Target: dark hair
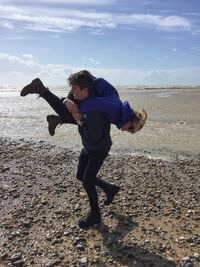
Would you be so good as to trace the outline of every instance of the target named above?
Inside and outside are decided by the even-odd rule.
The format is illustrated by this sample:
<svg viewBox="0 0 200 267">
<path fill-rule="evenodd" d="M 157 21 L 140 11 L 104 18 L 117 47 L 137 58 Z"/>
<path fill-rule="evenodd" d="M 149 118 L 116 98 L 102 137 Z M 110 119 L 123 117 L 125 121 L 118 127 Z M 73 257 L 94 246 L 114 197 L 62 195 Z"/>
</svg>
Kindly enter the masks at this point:
<svg viewBox="0 0 200 267">
<path fill-rule="evenodd" d="M 68 79 L 68 82 L 70 86 L 77 85 L 82 89 L 86 87 L 88 90 L 89 95 L 91 94 L 93 90 L 95 77 L 88 71 L 86 70 L 81 70 L 81 71 L 71 74 Z"/>
</svg>

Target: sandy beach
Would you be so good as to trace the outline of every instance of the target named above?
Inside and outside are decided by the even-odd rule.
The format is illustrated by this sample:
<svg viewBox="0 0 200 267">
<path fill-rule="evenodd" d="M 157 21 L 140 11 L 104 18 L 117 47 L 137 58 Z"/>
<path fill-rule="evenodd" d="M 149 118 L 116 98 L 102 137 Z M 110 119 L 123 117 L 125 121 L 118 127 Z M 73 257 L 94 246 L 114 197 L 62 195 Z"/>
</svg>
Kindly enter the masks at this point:
<svg viewBox="0 0 200 267">
<path fill-rule="evenodd" d="M 120 185 L 121 189 L 114 202 L 108 207 L 103 205 L 104 192 L 98 191 L 102 215 L 102 223 L 87 230 L 80 230 L 77 225 L 79 218 L 85 214 L 89 208 L 87 198 L 81 185 L 74 177 L 79 153 L 40 141 L 13 140 L 8 138 L 0 138 L 0 197 L 1 201 L 0 218 L 0 266 L 32 266 L 36 267 L 65 266 L 93 266 L 110 267 L 114 266 L 139 267 L 172 267 L 176 266 L 193 267 L 200 266 L 200 221 L 199 204 L 200 182 L 200 158 L 193 158 L 185 160 L 175 159 L 171 161 L 163 161 L 159 159 L 149 159 L 145 157 L 129 156 L 122 153 L 117 155 L 109 155 L 99 174 L 107 180 Z"/>
<path fill-rule="evenodd" d="M 130 154 L 148 155 L 152 157 L 168 158 L 173 153 L 177 154 L 187 152 L 190 154 L 198 154 L 200 150 L 200 140 L 199 136 L 200 128 L 200 89 L 185 89 L 181 88 L 177 89 L 126 90 L 126 86 L 123 90 L 119 91 L 122 101 L 128 100 L 132 107 L 137 110 L 138 109 L 144 108 L 148 114 L 148 119 L 145 126 L 142 131 L 133 136 L 127 133 L 120 131 L 113 125 L 111 132 L 113 143 L 111 150 L 112 154 L 122 150 Z M 56 114 L 43 98 L 36 98 L 36 95 L 27 96 L 26 98 L 20 97 L 20 88 L 15 88 L 9 91 L 5 88 L 0 89 L 0 104 L 1 108 L 0 115 L 0 137 L 11 137 L 15 139 L 23 138 L 28 139 L 46 141 L 56 145 L 79 151 L 82 145 L 80 138 L 77 132 L 77 127 L 72 125 L 63 125 L 57 128 L 55 136 L 51 137 L 48 132 L 48 127 L 46 117 L 49 114 Z M 66 96 L 66 88 L 52 88 L 53 92 L 60 97 Z"/>
</svg>

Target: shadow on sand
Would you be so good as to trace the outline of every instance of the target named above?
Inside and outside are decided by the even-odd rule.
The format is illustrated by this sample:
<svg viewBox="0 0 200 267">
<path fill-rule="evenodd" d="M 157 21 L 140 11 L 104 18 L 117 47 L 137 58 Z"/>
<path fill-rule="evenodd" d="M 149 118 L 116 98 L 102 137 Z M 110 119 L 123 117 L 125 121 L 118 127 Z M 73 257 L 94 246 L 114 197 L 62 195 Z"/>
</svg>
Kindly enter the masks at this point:
<svg viewBox="0 0 200 267">
<path fill-rule="evenodd" d="M 142 247 L 135 243 L 129 244 L 123 241 L 124 237 L 131 231 L 135 229 L 138 225 L 132 221 L 130 217 L 122 215 L 112 211 L 113 218 L 117 219 L 117 225 L 115 229 L 111 231 L 106 225 L 102 222 L 100 226 L 97 227 L 97 231 L 98 231 L 102 234 L 104 246 L 107 247 L 108 251 L 114 260 L 123 266 L 130 267 L 176 267 L 176 264 L 153 252 L 150 252 L 147 248 Z"/>
</svg>

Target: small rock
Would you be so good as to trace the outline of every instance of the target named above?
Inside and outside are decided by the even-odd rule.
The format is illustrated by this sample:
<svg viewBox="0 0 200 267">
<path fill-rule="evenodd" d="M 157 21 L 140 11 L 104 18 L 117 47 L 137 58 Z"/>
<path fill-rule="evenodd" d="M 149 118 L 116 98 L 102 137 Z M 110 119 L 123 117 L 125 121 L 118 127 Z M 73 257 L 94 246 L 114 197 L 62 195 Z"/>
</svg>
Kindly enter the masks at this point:
<svg viewBox="0 0 200 267">
<path fill-rule="evenodd" d="M 181 259 L 181 261 L 185 263 L 191 262 L 191 260 L 189 256 L 187 256 Z"/>
<path fill-rule="evenodd" d="M 191 262 L 189 262 L 185 264 L 184 263 L 183 267 L 193 267 L 193 263 Z"/>
<path fill-rule="evenodd" d="M 62 234 L 65 236 L 69 236 L 70 234 L 71 233 L 66 231 Z"/>
<path fill-rule="evenodd" d="M 3 260 L 4 260 L 8 257 L 8 253 L 6 251 L 5 253 L 3 253 L 0 255 L 0 259 Z"/>
<path fill-rule="evenodd" d="M 75 247 L 79 250 L 84 251 L 85 249 L 85 247 L 83 245 L 79 244 Z"/>
<path fill-rule="evenodd" d="M 101 256 L 105 257 L 109 255 L 110 254 L 106 251 L 102 251 L 101 254 Z"/>
<path fill-rule="evenodd" d="M 196 260 L 200 260 L 200 254 L 198 253 L 194 253 L 193 256 Z"/>
<path fill-rule="evenodd" d="M 22 260 L 20 260 L 13 262 L 13 265 L 17 267 L 19 267 L 23 266 L 25 262 L 23 261 L 25 260 L 20 259 Z"/>
<path fill-rule="evenodd" d="M 15 262 L 16 261 L 21 260 L 22 257 L 21 254 L 15 254 L 17 255 L 13 255 L 10 259 L 11 262 Z"/>
<path fill-rule="evenodd" d="M 79 262 L 80 265 L 86 265 L 88 261 L 89 260 L 85 257 L 83 258 L 81 258 Z"/>
</svg>

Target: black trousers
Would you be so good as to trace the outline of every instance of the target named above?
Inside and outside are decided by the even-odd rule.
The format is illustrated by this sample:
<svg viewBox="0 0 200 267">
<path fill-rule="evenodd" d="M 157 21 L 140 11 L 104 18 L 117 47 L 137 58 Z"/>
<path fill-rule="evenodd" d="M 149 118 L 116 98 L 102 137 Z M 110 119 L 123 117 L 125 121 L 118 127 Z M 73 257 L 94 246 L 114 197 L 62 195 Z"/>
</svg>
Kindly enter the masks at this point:
<svg viewBox="0 0 200 267">
<path fill-rule="evenodd" d="M 86 190 L 89 199 L 90 207 L 92 212 L 96 212 L 99 211 L 98 198 L 97 192 L 95 186 L 97 186 L 104 190 L 105 193 L 111 185 L 97 177 L 97 174 L 110 150 L 102 151 L 92 151 L 85 148 L 83 148 L 80 154 L 79 159 L 78 167 L 76 176 L 78 180 L 82 181 L 84 189 Z"/>
<path fill-rule="evenodd" d="M 98 172 L 102 165 L 105 159 L 109 152 L 109 150 L 103 151 L 93 151 L 83 148 L 80 154 L 79 159 L 76 178 L 81 181 L 82 181 L 84 189 L 86 190 L 89 200 L 91 211 L 94 212 L 99 211 L 98 198 L 97 192 L 95 186 L 99 187 L 105 192 L 109 190 L 110 184 L 96 177 Z M 77 125 L 76 121 L 63 103 L 61 99 L 48 90 L 42 96 L 60 117 L 63 123 L 75 124 Z"/>
<path fill-rule="evenodd" d="M 58 115 L 59 115 L 62 122 L 62 123 L 77 124 L 76 119 L 75 121 L 72 115 L 63 103 L 64 98 L 62 99 L 61 99 L 48 90 L 41 96 L 49 103 L 49 104 Z"/>
</svg>

